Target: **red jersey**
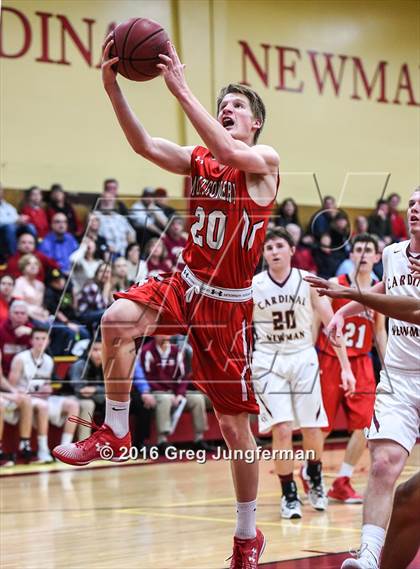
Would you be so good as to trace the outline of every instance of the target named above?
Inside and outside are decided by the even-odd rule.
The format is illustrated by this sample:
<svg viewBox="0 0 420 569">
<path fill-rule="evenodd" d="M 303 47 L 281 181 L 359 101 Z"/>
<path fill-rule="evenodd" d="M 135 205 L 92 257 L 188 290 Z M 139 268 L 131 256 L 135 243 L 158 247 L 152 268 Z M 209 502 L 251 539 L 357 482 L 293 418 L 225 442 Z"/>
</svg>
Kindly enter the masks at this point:
<svg viewBox="0 0 420 569">
<path fill-rule="evenodd" d="M 343 333 L 348 357 L 354 357 L 367 354 L 371 352 L 373 345 L 374 328 L 373 327 L 375 315 L 375 311 L 365 308 L 360 313 L 345 319 Z M 330 355 L 336 357 L 335 352 L 324 331 L 322 330 L 319 335 L 317 345 L 318 349 L 322 352 Z M 346 299 L 332 299 L 332 306 L 334 312 L 335 312 L 350 301 Z M 349 275 L 339 275 L 338 280 L 339 285 L 350 287 L 352 284 Z M 376 283 L 378 281 L 373 281 L 372 285 Z"/>
<path fill-rule="evenodd" d="M 247 190 L 245 173 L 236 168 L 220 165 L 207 148 L 198 146 L 192 151 L 191 164 L 192 188 L 189 204 L 191 227 L 187 242 L 182 255 L 185 262 L 197 277 L 203 281 L 219 287 L 237 289 L 251 286 L 253 275 L 261 254 L 268 221 L 271 213 L 272 203 L 266 206 L 260 206 L 251 199 Z"/>
</svg>

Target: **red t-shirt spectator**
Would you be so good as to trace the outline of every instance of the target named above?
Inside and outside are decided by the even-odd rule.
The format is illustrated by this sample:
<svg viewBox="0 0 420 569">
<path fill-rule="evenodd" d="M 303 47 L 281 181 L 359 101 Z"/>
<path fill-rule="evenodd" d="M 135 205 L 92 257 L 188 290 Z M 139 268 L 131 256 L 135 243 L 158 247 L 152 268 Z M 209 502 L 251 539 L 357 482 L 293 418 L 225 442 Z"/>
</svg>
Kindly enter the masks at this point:
<svg viewBox="0 0 420 569">
<path fill-rule="evenodd" d="M 298 246 L 292 259 L 291 263 L 292 267 L 311 272 L 317 274 L 317 266 L 313 258 L 312 253 L 307 247 Z"/>
<path fill-rule="evenodd" d="M 393 238 L 398 241 L 402 241 L 408 239 L 407 230 L 405 223 L 404 218 L 400 213 L 396 212 L 391 212 L 389 217 L 390 217 L 391 226 L 392 234 Z"/>
<path fill-rule="evenodd" d="M 40 261 L 40 269 L 37 278 L 40 282 L 45 282 L 46 276 L 51 270 L 55 268 L 59 268 L 57 262 L 43 253 L 37 250 L 36 250 L 31 253 Z M 22 275 L 19 269 L 18 263 L 20 258 L 25 254 L 18 251 L 12 256 L 8 260 L 7 266 L 4 272 L 16 278 Z"/>
<path fill-rule="evenodd" d="M 35 227 L 39 238 L 43 238 L 50 230 L 49 224 L 46 212 L 42 207 L 33 207 L 27 204 L 22 207 L 20 214 L 29 216 L 29 222 L 33 224 Z"/>
<path fill-rule="evenodd" d="M 12 360 L 16 354 L 31 347 L 31 334 L 22 334 L 21 336 L 17 335 L 15 331 L 21 327 L 13 328 L 10 318 L 8 318 L 0 327 L 0 349 L 2 353 L 2 366 L 3 372 L 6 378 L 9 374 Z M 32 324 L 28 321 L 24 326 L 32 329 Z"/>
</svg>

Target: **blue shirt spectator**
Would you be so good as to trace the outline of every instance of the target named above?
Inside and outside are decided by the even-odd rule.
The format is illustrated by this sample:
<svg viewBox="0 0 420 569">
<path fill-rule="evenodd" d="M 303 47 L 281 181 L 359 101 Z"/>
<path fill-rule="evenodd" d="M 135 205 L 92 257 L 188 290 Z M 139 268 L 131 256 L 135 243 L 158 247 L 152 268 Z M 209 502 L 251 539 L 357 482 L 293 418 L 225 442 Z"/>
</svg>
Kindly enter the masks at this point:
<svg viewBox="0 0 420 569">
<path fill-rule="evenodd" d="M 62 272 L 67 274 L 70 272 L 71 266 L 70 256 L 79 246 L 78 242 L 71 234 L 67 232 L 68 225 L 66 216 L 62 213 L 56 213 L 52 219 L 52 231 L 46 235 L 39 248 L 40 251 L 52 258 L 57 262 Z"/>
</svg>

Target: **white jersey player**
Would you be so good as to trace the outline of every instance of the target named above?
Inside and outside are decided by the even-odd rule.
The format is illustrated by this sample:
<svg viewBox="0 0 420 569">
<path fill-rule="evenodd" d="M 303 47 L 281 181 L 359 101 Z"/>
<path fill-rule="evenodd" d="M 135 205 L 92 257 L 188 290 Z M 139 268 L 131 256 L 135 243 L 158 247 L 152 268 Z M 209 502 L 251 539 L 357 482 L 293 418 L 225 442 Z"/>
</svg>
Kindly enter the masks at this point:
<svg viewBox="0 0 420 569">
<path fill-rule="evenodd" d="M 304 450 L 314 450 L 315 456 L 308 461 L 307 472 L 309 479 L 309 501 L 316 510 L 326 510 L 327 501 L 322 481 L 321 457 L 323 438 L 320 428 L 329 425 L 323 406 L 320 386 L 318 358 L 314 346 L 314 311 L 326 325 L 333 314 L 329 301 L 320 297 L 302 278 L 311 273 L 290 267 L 295 248 L 291 235 L 283 227 L 268 231 L 264 246 L 264 258 L 268 265 L 268 270 L 256 275 L 253 280 L 254 319 L 254 329 L 256 337 L 252 368 L 254 389 L 260 407 L 259 428 L 262 433 L 272 431 L 273 451 L 292 451 L 292 432 L 295 427 L 302 430 Z M 281 516 L 285 518 L 301 518 L 301 510 L 293 475 L 293 460 L 279 460 L 275 458 L 275 470 L 280 479 L 282 490 Z M 345 350 L 341 348 L 338 352 L 343 365 L 342 379 L 348 389 L 353 389 L 354 380 Z"/>
<path fill-rule="evenodd" d="M 373 419 L 368 434 L 371 464 L 363 511 L 362 545 L 356 559 L 348 559 L 342 564 L 342 569 L 378 569 L 379 559 L 391 510 L 394 486 L 418 437 L 420 422 L 420 327 L 391 317 L 389 324 L 389 335 L 383 371 L 378 385 Z M 407 295 L 420 300 L 420 279 L 410 270 L 410 260 L 420 258 L 420 186 L 411 195 L 408 206 L 407 217 L 410 234 L 410 240 L 388 246 L 383 253 L 384 276 L 382 282 L 374 286 L 370 291 L 395 296 Z M 327 329 L 336 337 L 341 335 L 343 322 L 343 318 L 359 311 L 363 305 L 356 302 L 351 302 L 337 312 Z"/>
</svg>

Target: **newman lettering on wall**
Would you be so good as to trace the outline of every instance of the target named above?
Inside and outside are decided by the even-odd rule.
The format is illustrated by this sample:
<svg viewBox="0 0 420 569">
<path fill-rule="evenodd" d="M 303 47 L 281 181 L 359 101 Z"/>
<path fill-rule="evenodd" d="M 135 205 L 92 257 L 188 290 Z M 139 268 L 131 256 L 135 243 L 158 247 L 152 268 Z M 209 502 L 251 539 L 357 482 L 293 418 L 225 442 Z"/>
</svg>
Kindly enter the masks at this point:
<svg viewBox="0 0 420 569">
<path fill-rule="evenodd" d="M 414 0 L 387 0 L 379 9 L 377 0 L 363 0 L 363 11 L 354 10 L 354 0 L 327 1 L 295 0 L 244 2 L 240 0 L 96 0 L 92 3 L 70 0 L 7 0 L 0 13 L 0 70 L 3 81 L 0 117 L 5 142 L 1 149 L 0 176 L 5 187 L 22 188 L 37 184 L 45 188 L 58 181 L 74 191 L 98 191 L 105 177 L 118 177 L 122 193 L 138 195 L 144 185 L 165 186 L 172 195 L 183 195 L 182 179 L 155 166 L 132 152 L 119 127 L 101 84 L 100 69 L 101 43 L 118 22 L 134 17 L 147 17 L 160 22 L 174 40 L 186 67 L 187 80 L 195 95 L 213 113 L 218 89 L 233 81 L 250 85 L 262 96 L 268 112 L 260 142 L 274 146 L 281 156 L 282 184 L 278 199 L 293 196 L 300 204 L 315 205 L 320 201 L 312 179 L 315 172 L 323 192 L 343 197 L 342 206 L 372 207 L 389 177 L 387 192 L 395 191 L 407 198 L 418 177 L 420 151 L 416 115 L 420 101 L 418 62 L 418 3 Z M 138 83 L 119 78 L 120 85 L 134 111 L 150 133 L 189 146 L 202 143 L 161 79 Z"/>
<path fill-rule="evenodd" d="M 241 82 L 246 85 L 260 87 L 251 84 L 248 78 L 248 67 L 252 67 L 265 87 L 292 92 L 303 93 L 308 80 L 314 84 L 319 95 L 323 95 L 326 89 L 330 89 L 336 97 L 345 97 L 355 100 L 367 99 L 380 103 L 405 104 L 409 106 L 420 106 L 420 95 L 415 96 L 411 75 L 418 72 L 417 68 L 410 70 L 408 63 L 402 63 L 399 68 L 398 79 L 396 83 L 390 84 L 387 72 L 389 61 L 379 61 L 372 76 L 369 78 L 362 58 L 356 56 L 328 53 L 312 50 L 303 50 L 293 47 L 280 46 L 263 43 L 259 44 L 263 54 L 258 57 L 247 41 L 240 39 L 242 71 Z M 299 64 L 302 58 L 307 58 L 312 74 L 302 79 L 299 70 Z M 269 70 L 270 56 L 277 59 L 277 73 L 271 76 Z M 346 92 L 343 87 L 345 73 L 351 76 L 351 90 Z"/>
</svg>

